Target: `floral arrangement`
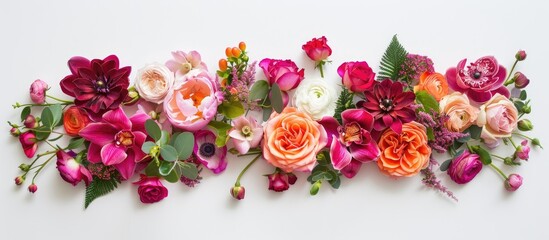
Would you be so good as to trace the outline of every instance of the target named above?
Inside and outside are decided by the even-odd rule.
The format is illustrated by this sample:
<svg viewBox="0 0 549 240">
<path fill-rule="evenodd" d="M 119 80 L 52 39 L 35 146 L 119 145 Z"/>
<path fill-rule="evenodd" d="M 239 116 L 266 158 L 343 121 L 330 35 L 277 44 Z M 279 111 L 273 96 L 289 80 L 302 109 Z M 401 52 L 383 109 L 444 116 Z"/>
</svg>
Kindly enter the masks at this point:
<svg viewBox="0 0 549 240">
<path fill-rule="evenodd" d="M 237 200 L 245 198 L 245 189 L 240 180 L 254 162 L 261 159 L 272 166 L 273 172 L 265 175 L 269 191 L 284 192 L 299 179 L 294 172 L 306 172 L 311 195 L 316 195 L 324 183 L 335 189 L 340 187 L 342 177 L 353 178 L 363 165 L 378 168 L 381 173 L 393 178 L 421 176 L 424 184 L 457 200 L 451 191 L 443 186 L 436 173 L 446 172 L 450 179 L 458 184 L 468 184 L 482 169 L 491 168 L 503 179 L 505 190 L 512 191 L 518 190 L 524 180 L 519 174 L 505 174 L 497 165 L 517 166 L 528 159 L 531 146 L 541 147 L 539 140 L 523 133 L 533 129 L 532 123 L 524 117 L 532 111 L 526 90 L 529 80 L 524 74 L 515 70 L 517 63 L 526 60 L 526 51 L 518 51 L 509 71 L 492 56 L 485 56 L 469 63 L 465 58 L 443 72 L 437 72 L 430 57 L 408 53 L 395 35 L 382 58 L 377 74 L 366 61 L 342 62 L 337 69 L 342 88 L 339 92 L 324 81 L 324 69 L 332 52 L 325 37 L 314 38 L 301 47 L 314 63 L 322 78 L 305 79 L 304 70 L 291 60 L 265 58 L 258 62 L 250 61 L 246 44 L 242 42 L 236 47 L 227 47 L 215 73 L 209 70 L 198 52 L 175 51 L 165 64 L 153 63 L 136 70 L 133 85 L 130 80 L 131 67 L 122 65 L 115 54 L 102 59 L 75 57 L 68 60 L 68 75 L 59 82 L 64 98 L 48 95 L 49 85 L 41 80 L 34 81 L 30 88 L 31 103 L 13 105 L 14 109 L 21 109 L 21 119 L 17 123 L 9 122 L 11 134 L 19 139 L 25 155 L 33 161 L 19 165 L 22 174 L 14 179 L 20 186 L 33 174 L 28 189 L 32 194 L 37 191 L 36 178 L 53 159 L 62 179 L 75 186 L 83 181 L 85 186 L 85 208 L 97 198 L 114 190 L 122 182 L 133 181 L 142 203 L 155 203 L 169 196 L 164 182 L 184 184 L 191 188 L 200 183 L 204 170 L 220 175 L 230 163 L 229 155 L 254 157 L 238 176 L 229 193 Z M 497 147 L 512 148 L 506 156 L 495 155 L 492 150 Z M 434 158 L 435 152 L 440 157 L 449 156 L 443 162 Z M 38 152 L 39 144 L 48 147 L 48 151 Z M 255 74 L 258 66 L 263 74 Z"/>
</svg>

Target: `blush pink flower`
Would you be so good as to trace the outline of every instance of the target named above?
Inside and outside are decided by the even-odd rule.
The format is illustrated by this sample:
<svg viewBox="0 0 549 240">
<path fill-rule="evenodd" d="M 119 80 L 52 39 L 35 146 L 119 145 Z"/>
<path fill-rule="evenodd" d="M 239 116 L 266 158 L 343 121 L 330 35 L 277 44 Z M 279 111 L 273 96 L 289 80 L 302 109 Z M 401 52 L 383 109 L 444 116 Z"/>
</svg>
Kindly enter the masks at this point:
<svg viewBox="0 0 549 240">
<path fill-rule="evenodd" d="M 19 139 L 25 154 L 28 158 L 30 158 L 34 157 L 38 147 L 36 136 L 33 132 L 28 131 L 19 135 Z"/>
<path fill-rule="evenodd" d="M 102 117 L 101 122 L 91 123 L 81 130 L 79 135 L 90 142 L 88 150 L 88 160 L 92 163 L 97 163 L 101 162 L 105 165 L 110 166 L 114 166 L 121 175 L 123 179 L 128 179 L 134 174 L 136 163 L 143 159 L 147 155 L 140 149 L 147 137 L 144 125 L 146 120 L 150 118 L 147 114 L 138 113 L 128 118 L 121 108 L 118 108 L 107 112 Z"/>
<path fill-rule="evenodd" d="M 199 162 L 214 173 L 218 174 L 222 172 L 226 169 L 227 165 L 226 157 L 227 151 L 227 147 L 218 148 L 215 144 L 216 136 L 212 131 L 206 130 L 199 130 L 194 133 L 195 141 L 193 152 Z"/>
<path fill-rule="evenodd" d="M 510 174 L 505 181 L 504 184 L 506 190 L 509 191 L 513 192 L 519 189 L 523 182 L 523 177 L 518 174 Z"/>
<path fill-rule="evenodd" d="M 242 116 L 233 120 L 232 125 L 233 125 L 233 129 L 229 131 L 229 135 L 232 139 L 236 149 L 237 149 L 240 154 L 244 154 L 248 152 L 250 148 L 258 147 L 263 135 L 263 129 L 257 122 L 253 117 L 246 117 Z"/>
<path fill-rule="evenodd" d="M 207 71 L 207 67 L 205 63 L 201 61 L 201 55 L 196 51 L 191 51 L 188 53 L 181 51 L 172 52 L 173 59 L 167 61 L 165 65 L 171 71 L 175 73 L 176 79 L 178 79 L 182 77 L 189 72 L 194 69 L 199 69 Z"/>
<path fill-rule="evenodd" d="M 37 104 L 41 104 L 45 102 L 46 96 L 46 92 L 48 89 L 48 84 L 43 81 L 39 79 L 37 80 L 36 80 L 32 83 L 29 92 L 30 90 L 30 97 L 33 102 Z"/>
<path fill-rule="evenodd" d="M 92 176 L 88 169 L 80 163 L 76 161 L 74 157 L 76 155 L 73 151 L 67 152 L 61 150 L 56 152 L 57 158 L 57 168 L 62 178 L 67 182 L 75 186 L 83 180 L 87 187 L 92 180 Z"/>
<path fill-rule="evenodd" d="M 513 103 L 506 97 L 498 93 L 497 93 L 480 107 L 480 111 L 477 120 L 477 125 L 482 127 L 481 137 L 489 147 L 495 147 L 498 143 L 498 139 L 511 136 L 513 130 L 517 128 L 518 115 L 518 111 Z"/>
<path fill-rule="evenodd" d="M 510 93 L 508 89 L 503 85 L 506 75 L 506 70 L 503 66 L 499 65 L 496 59 L 490 55 L 479 59 L 466 68 L 465 67 L 467 59 L 464 59 L 458 63 L 457 67 L 448 69 L 446 73 L 446 78 L 449 86 L 454 90 L 467 94 L 470 99 L 476 102 L 483 103 L 487 101 L 497 93 L 499 93 L 504 96 L 509 97 Z"/>
<path fill-rule="evenodd" d="M 342 80 L 343 85 L 348 89 L 353 92 L 363 92 L 372 89 L 374 85 L 375 81 L 375 74 L 366 62 L 362 61 L 363 62 L 346 62 L 342 64 L 338 67 L 337 71 Z"/>
<path fill-rule="evenodd" d="M 158 202 L 167 197 L 168 195 L 168 188 L 164 187 L 162 183 L 158 177 L 149 177 L 145 175 L 141 174 L 139 181 L 132 183 L 136 185 L 139 185 L 138 190 L 139 197 L 141 202 L 146 204 Z"/>
</svg>

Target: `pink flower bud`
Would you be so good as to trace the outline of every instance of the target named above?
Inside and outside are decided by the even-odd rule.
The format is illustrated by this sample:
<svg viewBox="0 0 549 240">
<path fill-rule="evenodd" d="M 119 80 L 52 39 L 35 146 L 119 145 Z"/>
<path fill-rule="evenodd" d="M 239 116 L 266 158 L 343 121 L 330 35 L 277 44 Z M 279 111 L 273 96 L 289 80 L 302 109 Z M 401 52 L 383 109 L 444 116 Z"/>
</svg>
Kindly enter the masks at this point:
<svg viewBox="0 0 549 240">
<path fill-rule="evenodd" d="M 139 181 L 132 183 L 136 185 L 139 185 L 138 192 L 141 202 L 146 204 L 158 202 L 168 196 L 168 189 L 164 187 L 159 178 L 157 177 L 149 177 L 141 173 Z"/>
<path fill-rule="evenodd" d="M 48 84 L 43 81 L 38 79 L 33 82 L 30 87 L 30 97 L 33 102 L 39 104 L 41 104 L 45 102 L 46 95 L 45 93 L 48 89 Z"/>
<path fill-rule="evenodd" d="M 318 62 L 326 60 L 332 53 L 332 49 L 327 44 L 327 40 L 325 36 L 320 37 L 322 38 L 314 38 L 302 46 L 302 48 L 310 59 L 316 62 Z"/>
<path fill-rule="evenodd" d="M 22 133 L 19 137 L 19 139 L 25 154 L 28 158 L 32 158 L 35 154 L 37 150 L 38 146 L 36 142 L 36 136 L 33 132 L 27 131 L 29 132 Z"/>
<path fill-rule="evenodd" d="M 510 174 L 508 178 L 505 180 L 504 185 L 506 190 L 509 191 L 516 191 L 522 184 L 523 179 L 520 175 L 516 174 Z"/>
<path fill-rule="evenodd" d="M 29 192 L 34 193 L 36 192 L 38 188 L 37 189 L 37 184 L 36 186 L 33 182 L 28 188 Z"/>
<path fill-rule="evenodd" d="M 296 175 L 292 173 L 288 173 L 287 176 L 288 174 L 288 183 L 291 185 L 295 184 L 297 180 L 297 176 Z"/>
<path fill-rule="evenodd" d="M 516 53 L 515 57 L 518 61 L 522 61 L 526 59 L 527 55 L 525 51 L 524 50 L 520 50 Z"/>
<path fill-rule="evenodd" d="M 24 123 L 25 127 L 29 128 L 33 128 L 37 127 L 37 123 L 36 119 L 33 115 L 29 115 L 25 118 Z"/>
<path fill-rule="evenodd" d="M 517 147 L 515 153 L 516 157 L 523 160 L 528 160 L 529 158 L 530 147 L 528 146 L 528 142 L 527 140 L 523 140 L 521 143 L 521 145 Z"/>
<path fill-rule="evenodd" d="M 11 128 L 10 130 L 10 134 L 15 137 L 18 137 L 21 133 L 19 129 L 17 128 Z"/>
<path fill-rule="evenodd" d="M 15 178 L 15 183 L 16 185 L 20 185 L 25 181 L 25 177 L 23 176 L 19 176 Z"/>
<path fill-rule="evenodd" d="M 464 184 L 470 182 L 481 170 L 483 166 L 479 155 L 470 153 L 467 149 L 461 155 L 452 160 L 448 169 L 447 173 L 453 181 L 459 184 Z"/>
<path fill-rule="evenodd" d="M 233 186 L 235 187 L 231 188 L 230 192 L 233 198 L 240 200 L 244 199 L 245 195 L 245 188 L 242 186 Z"/>
<path fill-rule="evenodd" d="M 515 87 L 519 89 L 525 88 L 529 84 L 530 80 L 522 73 L 520 72 L 516 72 L 514 75 L 514 77 Z"/>
<path fill-rule="evenodd" d="M 267 176 L 269 181 L 269 185 L 268 189 L 277 192 L 282 192 L 289 189 L 289 185 L 288 176 L 286 173 L 276 172 L 275 173 L 268 175 Z"/>
</svg>

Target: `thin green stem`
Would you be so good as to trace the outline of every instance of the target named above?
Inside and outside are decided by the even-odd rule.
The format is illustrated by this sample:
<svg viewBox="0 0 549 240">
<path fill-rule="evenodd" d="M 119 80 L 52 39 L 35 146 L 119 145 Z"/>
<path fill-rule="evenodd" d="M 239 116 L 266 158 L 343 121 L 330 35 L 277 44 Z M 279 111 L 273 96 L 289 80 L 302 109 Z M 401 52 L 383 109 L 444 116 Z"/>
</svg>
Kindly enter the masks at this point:
<svg viewBox="0 0 549 240">
<path fill-rule="evenodd" d="M 511 134 L 517 135 L 530 140 L 532 140 L 534 139 L 530 137 L 520 133 L 514 132 Z"/>
<path fill-rule="evenodd" d="M 489 165 L 505 179 L 509 178 L 507 176 L 507 175 L 496 166 L 494 164 L 490 163 Z"/>
<path fill-rule="evenodd" d="M 511 69 L 512 70 L 510 70 L 505 82 L 504 83 L 505 86 L 509 85 L 509 84 L 513 83 L 510 78 L 515 68 L 517 63 L 518 63 L 518 60 L 515 60 L 515 61 Z"/>
<path fill-rule="evenodd" d="M 22 107 L 31 106 L 50 106 L 59 104 L 62 105 L 69 105 L 74 103 L 70 102 L 72 103 L 66 103 L 62 102 L 62 103 L 53 104 L 49 103 L 39 104 L 21 104 L 17 103 L 11 106 L 14 108 L 14 109 Z"/>
<path fill-rule="evenodd" d="M 38 158 L 48 155 L 52 154 L 57 153 L 58 150 L 51 150 L 53 151 L 48 151 L 37 155 L 37 159 Z"/>
<path fill-rule="evenodd" d="M 72 101 L 60 99 L 56 97 L 49 95 L 45 95 L 48 97 L 57 101 L 64 103 L 73 104 L 74 102 Z"/>
<path fill-rule="evenodd" d="M 238 176 L 236 182 L 235 181 L 235 186 L 240 186 L 240 180 L 246 171 L 261 157 L 261 154 L 258 154 L 241 172 Z"/>
<path fill-rule="evenodd" d="M 318 63 L 317 66 L 320 70 L 321 77 L 324 78 L 324 74 L 323 69 L 324 62 L 322 61 Z"/>
<path fill-rule="evenodd" d="M 68 135 L 66 134 L 61 132 L 55 131 L 50 131 L 40 130 L 33 128 L 25 128 L 25 129 L 34 131 L 35 132 L 39 132 L 48 133 L 46 132 L 62 135 Z"/>
<path fill-rule="evenodd" d="M 32 180 L 33 185 L 35 180 L 35 179 L 45 166 L 52 160 L 55 155 L 52 155 L 50 158 L 40 165 L 38 166 L 40 166 L 38 170 L 36 171 L 34 176 Z"/>
<path fill-rule="evenodd" d="M 242 154 L 237 155 L 238 157 L 247 156 L 259 154 L 262 152 L 259 150 L 257 151 L 249 151 L 248 153 Z"/>
<path fill-rule="evenodd" d="M 494 154 L 491 154 L 491 156 L 498 158 L 505 161 L 505 158 Z"/>
<path fill-rule="evenodd" d="M 517 146 L 512 139 L 512 137 L 508 137 L 510 138 L 507 138 L 511 143 L 516 150 Z"/>
</svg>

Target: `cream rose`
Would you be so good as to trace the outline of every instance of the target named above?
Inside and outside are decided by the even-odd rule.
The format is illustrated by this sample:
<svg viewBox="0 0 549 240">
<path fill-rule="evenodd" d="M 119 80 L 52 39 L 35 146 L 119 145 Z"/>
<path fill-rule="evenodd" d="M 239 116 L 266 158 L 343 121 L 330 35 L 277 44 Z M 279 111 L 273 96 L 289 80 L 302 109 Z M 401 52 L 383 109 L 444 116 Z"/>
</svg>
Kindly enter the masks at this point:
<svg viewBox="0 0 549 240">
<path fill-rule="evenodd" d="M 141 98 L 145 99 L 147 101 L 158 104 L 162 103 L 174 81 L 174 74 L 165 66 L 161 64 L 157 63 L 152 63 L 138 70 L 136 79 L 135 88 L 139 93 Z"/>
<path fill-rule="evenodd" d="M 307 114 L 315 120 L 319 120 L 326 116 L 333 116 L 336 108 L 337 94 L 334 88 L 322 80 L 304 80 L 297 88 L 294 94 L 293 100 L 293 104 L 298 110 Z"/>
<path fill-rule="evenodd" d="M 445 125 L 450 131 L 458 132 L 462 132 L 476 122 L 479 113 L 479 109 L 471 105 L 468 98 L 465 94 L 459 92 L 455 92 L 442 98 L 439 103 L 441 112 L 449 116 L 449 118 Z"/>
<path fill-rule="evenodd" d="M 477 121 L 477 125 L 482 126 L 481 137 L 488 146 L 496 146 L 498 139 L 511 136 L 513 130 L 517 127 L 518 115 L 518 111 L 512 102 L 506 97 L 498 93 L 480 107 L 479 115 Z"/>
</svg>

